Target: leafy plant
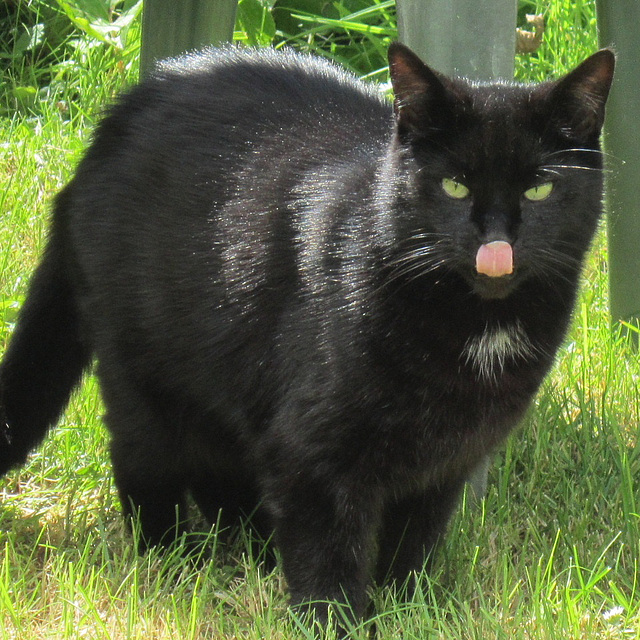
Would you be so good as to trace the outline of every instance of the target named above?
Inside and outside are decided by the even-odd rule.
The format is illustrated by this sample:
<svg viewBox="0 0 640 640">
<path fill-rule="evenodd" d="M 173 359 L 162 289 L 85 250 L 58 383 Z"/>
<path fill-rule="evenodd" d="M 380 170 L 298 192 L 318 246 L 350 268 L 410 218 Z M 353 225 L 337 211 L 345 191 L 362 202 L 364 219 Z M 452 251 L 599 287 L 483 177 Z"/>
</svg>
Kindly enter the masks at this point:
<svg viewBox="0 0 640 640">
<path fill-rule="evenodd" d="M 277 0 L 272 11 L 278 31 L 275 46 L 292 46 L 331 58 L 360 75 L 371 78 L 383 79 L 386 75 L 386 49 L 390 41 L 397 38 L 395 11 L 395 0 L 342 0 L 331 2 L 320 0 Z"/>
<path fill-rule="evenodd" d="M 236 26 L 236 30 L 234 33 L 234 40 L 241 41 L 249 45 L 258 45 L 265 46 L 271 44 L 276 34 L 276 26 L 272 12 L 273 6 L 276 0 L 239 0 L 237 9 Z"/>
<path fill-rule="evenodd" d="M 0 112 L 9 113 L 19 110 L 37 114 L 44 108 L 44 103 L 57 104 L 62 113 L 72 117 L 76 114 L 77 96 L 100 68 L 110 70 L 110 74 L 126 75 L 136 61 L 136 55 L 139 47 L 142 0 L 34 0 L 30 2 L 19 0 L 0 22 L 4 27 L 1 32 L 6 48 L 4 59 L 7 67 L 0 84 Z M 106 82 L 94 96 L 103 103 L 108 100 L 110 84 Z"/>
<path fill-rule="evenodd" d="M 137 19 L 142 9 L 143 0 L 55 0 L 57 5 L 75 27 L 88 37 L 89 46 L 95 46 L 100 43 L 113 47 L 121 52 L 126 50 L 129 42 L 129 34 L 133 21 Z"/>
</svg>

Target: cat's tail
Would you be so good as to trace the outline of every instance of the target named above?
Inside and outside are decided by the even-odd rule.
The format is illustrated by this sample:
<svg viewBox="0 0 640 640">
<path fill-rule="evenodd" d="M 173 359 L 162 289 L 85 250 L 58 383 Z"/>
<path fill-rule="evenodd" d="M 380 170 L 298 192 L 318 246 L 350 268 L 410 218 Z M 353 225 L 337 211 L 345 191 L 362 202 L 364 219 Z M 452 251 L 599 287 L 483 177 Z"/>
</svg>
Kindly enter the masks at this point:
<svg viewBox="0 0 640 640">
<path fill-rule="evenodd" d="M 69 268 L 69 258 L 63 229 L 70 195 L 68 188 L 58 196 L 51 232 L 44 256 L 31 281 L 26 299 L 19 314 L 17 324 L 0 367 L 0 475 L 24 462 L 29 452 L 43 440 L 49 428 L 55 424 L 67 404 L 72 391 L 78 383 L 91 358 L 91 351 L 83 342 L 80 328 L 81 324 Z"/>
</svg>

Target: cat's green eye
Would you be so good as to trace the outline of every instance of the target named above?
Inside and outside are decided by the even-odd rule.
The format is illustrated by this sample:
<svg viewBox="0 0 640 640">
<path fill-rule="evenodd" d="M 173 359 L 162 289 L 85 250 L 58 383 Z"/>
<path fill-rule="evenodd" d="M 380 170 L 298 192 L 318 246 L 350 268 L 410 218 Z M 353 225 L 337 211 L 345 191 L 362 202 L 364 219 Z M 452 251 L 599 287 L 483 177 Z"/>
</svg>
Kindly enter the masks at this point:
<svg viewBox="0 0 640 640">
<path fill-rule="evenodd" d="M 442 181 L 442 187 L 445 193 L 450 197 L 456 199 L 463 199 L 467 197 L 470 192 L 468 188 L 463 184 L 459 182 L 449 178 L 444 178 Z"/>
<path fill-rule="evenodd" d="M 536 186 L 529 189 L 524 192 L 524 197 L 528 200 L 535 202 L 544 200 L 549 197 L 549 196 L 553 190 L 553 182 L 547 182 Z"/>
</svg>

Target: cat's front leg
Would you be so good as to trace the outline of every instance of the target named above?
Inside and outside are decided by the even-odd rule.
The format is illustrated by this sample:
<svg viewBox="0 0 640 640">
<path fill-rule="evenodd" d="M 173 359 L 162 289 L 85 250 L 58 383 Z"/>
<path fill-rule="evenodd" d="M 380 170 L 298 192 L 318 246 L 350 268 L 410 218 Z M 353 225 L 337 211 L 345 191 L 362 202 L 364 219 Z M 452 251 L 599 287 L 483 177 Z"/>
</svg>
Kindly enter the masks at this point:
<svg viewBox="0 0 640 640">
<path fill-rule="evenodd" d="M 376 579 L 378 584 L 393 583 L 401 588 L 415 574 L 422 570 L 444 531 L 451 515 L 457 504 L 465 479 L 453 478 L 394 500 L 385 505 L 380 534 L 380 544 L 376 570 Z"/>
<path fill-rule="evenodd" d="M 364 614 L 367 602 L 366 590 L 370 581 L 376 547 L 375 540 L 380 518 L 380 504 L 361 490 L 349 491 L 335 479 L 313 477 L 310 473 L 296 473 L 296 477 L 283 478 L 273 483 L 267 502 L 274 519 L 276 541 L 282 557 L 283 568 L 290 592 L 292 605 L 304 608 L 308 606 L 321 624 L 326 624 L 331 609 L 337 626 L 345 615 L 355 621 Z"/>
</svg>

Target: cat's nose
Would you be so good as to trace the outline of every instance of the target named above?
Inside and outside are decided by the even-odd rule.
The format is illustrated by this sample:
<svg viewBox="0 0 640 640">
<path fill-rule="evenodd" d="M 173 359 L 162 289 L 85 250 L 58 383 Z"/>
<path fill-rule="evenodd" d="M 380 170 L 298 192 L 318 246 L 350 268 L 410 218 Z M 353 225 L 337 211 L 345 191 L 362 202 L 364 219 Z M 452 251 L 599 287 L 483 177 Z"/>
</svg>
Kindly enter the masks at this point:
<svg viewBox="0 0 640 640">
<path fill-rule="evenodd" d="M 496 201 L 479 208 L 475 213 L 475 221 L 479 232 L 480 240 L 483 244 L 490 243 L 496 241 L 503 241 L 512 244 L 515 240 L 520 222 L 520 212 L 508 202 Z"/>
</svg>

